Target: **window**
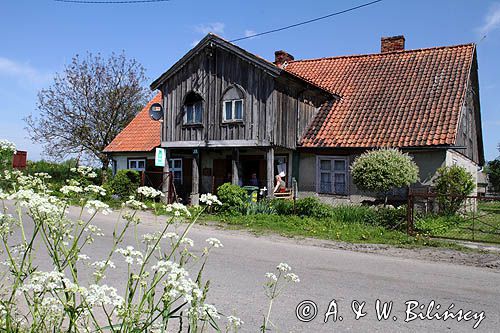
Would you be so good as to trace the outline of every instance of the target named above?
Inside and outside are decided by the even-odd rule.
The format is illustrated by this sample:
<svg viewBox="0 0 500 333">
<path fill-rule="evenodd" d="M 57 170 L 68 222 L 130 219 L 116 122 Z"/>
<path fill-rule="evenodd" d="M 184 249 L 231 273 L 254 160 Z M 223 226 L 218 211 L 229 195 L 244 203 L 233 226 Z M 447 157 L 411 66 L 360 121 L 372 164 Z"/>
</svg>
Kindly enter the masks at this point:
<svg viewBox="0 0 500 333">
<path fill-rule="evenodd" d="M 322 193 L 347 195 L 347 167 L 348 165 L 346 157 L 318 156 L 317 161 L 317 192 Z"/>
<path fill-rule="evenodd" d="M 169 159 L 169 171 L 173 174 L 174 184 L 182 184 L 183 182 L 182 162 L 182 158 L 171 158 L 173 159 Z"/>
<path fill-rule="evenodd" d="M 146 167 L 146 159 L 129 159 L 128 162 L 128 169 L 130 169 L 138 171 L 145 171 Z"/>
<path fill-rule="evenodd" d="M 241 89 L 235 86 L 230 86 L 224 93 L 222 98 L 223 102 L 222 106 L 223 108 L 223 122 L 229 122 L 242 121 L 244 113 L 244 95 Z"/>
<path fill-rule="evenodd" d="M 202 97 L 198 94 L 194 92 L 190 92 L 185 96 L 184 107 L 184 124 L 202 124 L 203 105 L 203 101 Z"/>
</svg>

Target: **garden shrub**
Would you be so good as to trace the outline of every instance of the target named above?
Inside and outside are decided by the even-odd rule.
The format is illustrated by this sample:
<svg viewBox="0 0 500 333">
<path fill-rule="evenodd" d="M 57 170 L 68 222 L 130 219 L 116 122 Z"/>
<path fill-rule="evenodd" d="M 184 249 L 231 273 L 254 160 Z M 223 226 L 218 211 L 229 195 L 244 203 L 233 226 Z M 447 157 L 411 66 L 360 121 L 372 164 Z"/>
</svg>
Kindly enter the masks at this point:
<svg viewBox="0 0 500 333">
<path fill-rule="evenodd" d="M 386 203 L 388 192 L 393 189 L 408 186 L 418 180 L 418 167 L 410 156 L 396 149 L 381 149 L 367 152 L 357 157 L 352 166 L 351 170 L 353 181 L 361 190 L 383 194 Z"/>
<path fill-rule="evenodd" d="M 131 195 L 136 193 L 137 190 L 140 185 L 140 175 L 138 171 L 134 170 L 130 170 L 118 170 L 115 176 L 109 183 L 109 189 L 111 190 L 112 194 L 117 195 L 121 198 L 127 198 Z"/>
<path fill-rule="evenodd" d="M 296 201 L 296 214 L 300 216 L 305 216 L 319 218 L 325 218 L 332 217 L 332 207 L 326 204 L 320 202 L 317 198 L 313 197 L 305 197 L 307 198 L 300 199 Z"/>
<path fill-rule="evenodd" d="M 217 191 L 217 195 L 220 201 L 223 203 L 220 209 L 220 212 L 229 213 L 229 214 L 238 215 L 245 213 L 248 205 L 248 196 L 247 191 L 240 187 L 240 186 L 229 183 L 225 183 L 218 187 Z"/>
<path fill-rule="evenodd" d="M 294 214 L 294 202 L 291 200 L 276 199 L 272 199 L 270 202 L 271 206 L 275 209 L 276 214 L 281 215 L 290 215 Z"/>
<path fill-rule="evenodd" d="M 367 222 L 374 225 L 378 225 L 391 230 L 404 230 L 406 226 L 406 206 L 401 206 L 397 208 L 382 207 L 370 208 L 372 212 L 367 218 Z"/>
<path fill-rule="evenodd" d="M 437 199 L 440 210 L 440 212 L 446 215 L 450 215 L 454 214 L 459 210 L 465 199 L 464 197 L 469 195 L 473 192 L 475 185 L 472 175 L 463 167 L 456 165 L 451 166 L 440 167 L 437 171 L 437 176 L 434 182 L 435 189 L 437 194 Z"/>
<path fill-rule="evenodd" d="M 75 168 L 78 163 L 76 159 L 70 159 L 60 163 L 56 163 L 43 160 L 37 161 L 27 161 L 27 173 L 33 175 L 37 173 L 45 173 L 51 176 L 51 182 L 55 184 L 59 184 L 61 185 L 65 183 L 67 179 L 71 178 L 71 168 Z"/>
<path fill-rule="evenodd" d="M 267 199 L 263 199 L 261 200 L 256 202 L 252 202 L 247 205 L 246 215 L 267 214 L 267 215 L 276 214 L 277 210 L 274 206 L 272 201 Z"/>
</svg>

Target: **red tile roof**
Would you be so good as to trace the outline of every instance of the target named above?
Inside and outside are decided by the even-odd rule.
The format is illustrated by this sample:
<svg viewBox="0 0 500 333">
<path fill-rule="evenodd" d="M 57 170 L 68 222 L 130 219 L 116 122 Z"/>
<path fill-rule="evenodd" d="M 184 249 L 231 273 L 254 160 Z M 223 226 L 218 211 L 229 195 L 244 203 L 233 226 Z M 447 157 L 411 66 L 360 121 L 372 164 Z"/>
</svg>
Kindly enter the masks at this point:
<svg viewBox="0 0 500 333">
<path fill-rule="evenodd" d="M 150 106 L 155 103 L 160 103 L 162 99 L 161 93 L 158 93 L 135 117 L 114 139 L 105 149 L 104 152 L 121 152 L 144 151 L 150 151 L 160 145 L 160 122 L 152 120 L 149 115 Z"/>
<path fill-rule="evenodd" d="M 457 129 L 475 49 L 475 44 L 473 44 L 366 55 L 336 57 L 297 61 L 292 61 L 286 66 L 286 70 L 341 96 L 340 100 L 329 103 L 320 110 L 301 141 L 303 147 L 398 147 L 450 145 L 455 143 Z"/>
</svg>

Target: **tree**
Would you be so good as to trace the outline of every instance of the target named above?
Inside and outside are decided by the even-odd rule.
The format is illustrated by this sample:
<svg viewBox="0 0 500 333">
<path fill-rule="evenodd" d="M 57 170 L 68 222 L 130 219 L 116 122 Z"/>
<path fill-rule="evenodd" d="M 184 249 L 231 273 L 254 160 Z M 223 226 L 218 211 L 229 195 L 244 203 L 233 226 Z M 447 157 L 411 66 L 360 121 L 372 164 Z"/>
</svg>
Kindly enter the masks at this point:
<svg viewBox="0 0 500 333">
<path fill-rule="evenodd" d="M 458 211 L 464 201 L 466 196 L 470 195 L 473 191 L 475 187 L 475 183 L 471 174 L 463 167 L 456 165 L 440 167 L 437 171 L 437 175 L 434 184 L 440 209 L 445 214 L 453 214 Z"/>
<path fill-rule="evenodd" d="M 500 192 L 500 157 L 499 157 L 494 160 L 490 161 L 489 161 L 485 168 L 485 171 L 488 175 L 489 182 L 491 183 L 493 188 L 495 192 Z M 500 143 L 497 147 L 500 152 Z"/>
<path fill-rule="evenodd" d="M 73 58 L 71 64 L 66 66 L 61 74 L 56 74 L 51 86 L 39 92 L 37 107 L 39 114 L 38 118 L 31 115 L 25 119 L 30 136 L 33 141 L 44 145 L 44 152 L 48 155 L 58 159 L 70 154 L 85 154 L 101 161 L 103 171 L 107 170 L 109 163 L 109 157 L 102 151 L 131 120 L 147 101 L 150 91 L 143 86 L 146 80 L 145 69 L 134 59 L 128 59 L 124 53 L 118 54 L 113 54 L 107 59 L 88 53 L 86 57 L 82 58 L 77 55 Z M 101 174 L 106 175 L 106 171 Z"/>
<path fill-rule="evenodd" d="M 387 195 L 390 190 L 409 185 L 417 181 L 419 169 L 410 156 L 396 149 L 382 149 L 367 152 L 357 157 L 351 167 L 351 171 L 354 183 L 362 190 L 383 194 L 385 203 L 387 203 Z"/>
</svg>

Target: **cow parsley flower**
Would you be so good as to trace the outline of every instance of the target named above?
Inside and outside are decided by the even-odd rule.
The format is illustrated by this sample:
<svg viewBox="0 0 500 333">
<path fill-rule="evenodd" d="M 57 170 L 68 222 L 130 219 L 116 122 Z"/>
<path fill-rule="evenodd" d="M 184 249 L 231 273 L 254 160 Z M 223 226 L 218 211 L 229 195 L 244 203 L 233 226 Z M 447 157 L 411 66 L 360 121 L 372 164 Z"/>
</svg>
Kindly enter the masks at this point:
<svg viewBox="0 0 500 333">
<path fill-rule="evenodd" d="M 277 280 L 277 276 L 273 273 L 268 272 L 265 276 L 270 280 L 276 282 Z"/>
<path fill-rule="evenodd" d="M 132 196 L 131 198 L 124 203 L 122 205 L 133 209 L 134 210 L 143 210 L 147 209 L 147 206 L 143 203 L 137 200 Z"/>
<path fill-rule="evenodd" d="M 223 246 L 223 244 L 216 238 L 209 238 L 205 240 L 209 245 L 215 248 L 222 248 Z"/>
<path fill-rule="evenodd" d="M 228 322 L 231 327 L 236 328 L 241 327 L 244 323 L 241 319 L 232 315 L 231 315 L 227 317 Z"/>
<path fill-rule="evenodd" d="M 200 197 L 199 201 L 209 206 L 211 206 L 214 204 L 218 205 L 222 205 L 223 204 L 219 201 L 217 196 L 210 193 L 206 194 L 202 194 Z"/>
<path fill-rule="evenodd" d="M 85 205 L 89 214 L 94 214 L 100 211 L 103 215 L 107 215 L 111 213 L 113 211 L 108 207 L 110 206 L 98 200 L 89 200 Z"/>
<path fill-rule="evenodd" d="M 178 203 L 174 203 L 172 204 L 168 204 L 165 209 L 167 213 L 169 213 L 174 216 L 177 217 L 185 216 L 189 217 L 192 215 L 191 214 L 185 205 Z"/>
<path fill-rule="evenodd" d="M 17 153 L 16 152 L 16 146 L 14 143 L 4 139 L 1 139 L 0 142 L 0 151 L 7 151 L 12 153 L 13 154 Z"/>
<path fill-rule="evenodd" d="M 299 283 L 300 281 L 299 277 L 296 274 L 292 273 L 288 273 L 286 274 L 285 274 L 284 278 L 288 281 L 290 281 L 295 283 Z"/>
<path fill-rule="evenodd" d="M 64 186 L 60 188 L 60 192 L 66 195 L 67 195 L 73 192 L 74 193 L 82 193 L 83 191 L 83 189 L 82 188 L 78 186 L 68 185 L 64 185 Z"/>
<path fill-rule="evenodd" d="M 133 246 L 127 246 L 125 249 L 121 248 L 116 249 L 115 252 L 118 253 L 122 254 L 124 258 L 126 263 L 130 265 L 134 264 L 134 262 L 139 265 L 143 265 L 143 255 L 141 251 L 135 250 Z"/>
<path fill-rule="evenodd" d="M 291 268 L 288 264 L 284 263 L 280 263 L 277 267 L 278 270 L 283 272 L 287 272 L 291 270 Z"/>
<path fill-rule="evenodd" d="M 106 195 L 106 191 L 103 187 L 96 185 L 91 184 L 91 185 L 86 186 L 84 190 L 88 193 L 93 193 L 101 196 L 105 196 Z"/>
<path fill-rule="evenodd" d="M 165 195 L 162 192 L 155 189 L 151 187 L 143 186 L 142 186 L 137 189 L 137 192 L 147 198 L 149 198 L 153 199 L 157 197 L 161 197 Z"/>
</svg>

